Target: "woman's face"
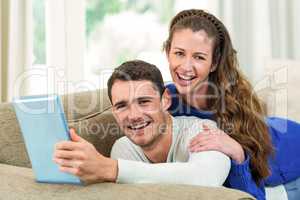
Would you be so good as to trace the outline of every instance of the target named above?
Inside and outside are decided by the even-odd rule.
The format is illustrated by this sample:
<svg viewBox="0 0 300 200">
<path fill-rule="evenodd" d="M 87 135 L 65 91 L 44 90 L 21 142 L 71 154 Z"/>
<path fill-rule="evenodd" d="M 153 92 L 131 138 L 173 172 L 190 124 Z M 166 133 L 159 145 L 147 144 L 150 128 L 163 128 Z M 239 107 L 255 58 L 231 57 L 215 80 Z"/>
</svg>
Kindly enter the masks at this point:
<svg viewBox="0 0 300 200">
<path fill-rule="evenodd" d="M 208 37 L 205 31 L 201 30 L 197 32 L 194 32 L 190 29 L 183 29 L 174 32 L 172 41 L 171 42 L 170 50 L 167 56 L 169 64 L 170 70 L 171 75 L 174 82 L 179 93 L 183 95 L 191 94 L 194 90 L 198 89 L 197 86 L 201 86 L 201 83 L 207 82 L 208 76 L 212 68 L 213 46 L 213 39 Z"/>
</svg>

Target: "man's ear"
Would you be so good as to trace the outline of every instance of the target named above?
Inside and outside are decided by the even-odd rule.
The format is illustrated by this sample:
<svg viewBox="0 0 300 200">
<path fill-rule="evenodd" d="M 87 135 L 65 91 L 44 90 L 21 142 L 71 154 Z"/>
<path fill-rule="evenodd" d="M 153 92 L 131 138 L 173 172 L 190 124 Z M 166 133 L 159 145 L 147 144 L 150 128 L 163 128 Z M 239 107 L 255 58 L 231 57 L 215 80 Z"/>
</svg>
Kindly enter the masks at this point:
<svg viewBox="0 0 300 200">
<path fill-rule="evenodd" d="M 114 118 L 117 119 L 114 108 L 112 108 L 111 111 Z"/>
<path fill-rule="evenodd" d="M 162 101 L 161 99 L 162 103 L 162 109 L 165 111 L 167 111 L 171 105 L 172 101 L 171 94 L 168 88 L 165 88 L 165 89 L 162 95 Z"/>
<path fill-rule="evenodd" d="M 115 109 L 112 102 L 111 101 L 112 109 L 111 107 L 111 112 L 114 118 L 117 120 L 116 110 Z"/>
</svg>

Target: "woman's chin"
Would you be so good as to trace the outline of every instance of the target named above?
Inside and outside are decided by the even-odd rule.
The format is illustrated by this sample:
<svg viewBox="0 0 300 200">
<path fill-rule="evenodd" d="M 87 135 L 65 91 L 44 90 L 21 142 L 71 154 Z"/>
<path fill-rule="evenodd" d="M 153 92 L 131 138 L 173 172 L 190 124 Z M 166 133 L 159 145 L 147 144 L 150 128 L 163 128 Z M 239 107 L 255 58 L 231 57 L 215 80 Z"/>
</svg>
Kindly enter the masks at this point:
<svg viewBox="0 0 300 200">
<path fill-rule="evenodd" d="M 192 85 L 183 85 L 176 83 L 175 84 L 176 88 L 180 95 L 186 95 L 191 93 L 193 88 Z"/>
</svg>

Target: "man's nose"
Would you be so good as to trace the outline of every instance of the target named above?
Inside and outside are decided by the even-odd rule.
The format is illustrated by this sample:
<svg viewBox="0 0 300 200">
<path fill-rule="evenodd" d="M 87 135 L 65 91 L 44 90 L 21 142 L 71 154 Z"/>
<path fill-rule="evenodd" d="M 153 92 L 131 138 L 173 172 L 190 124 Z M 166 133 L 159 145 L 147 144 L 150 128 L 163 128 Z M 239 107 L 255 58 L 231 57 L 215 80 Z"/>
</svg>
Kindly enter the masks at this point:
<svg viewBox="0 0 300 200">
<path fill-rule="evenodd" d="M 134 120 L 132 121 L 139 120 L 142 118 L 142 113 L 141 109 L 137 106 L 135 105 L 131 105 L 129 109 L 129 113 L 128 116 L 129 120 Z"/>
</svg>

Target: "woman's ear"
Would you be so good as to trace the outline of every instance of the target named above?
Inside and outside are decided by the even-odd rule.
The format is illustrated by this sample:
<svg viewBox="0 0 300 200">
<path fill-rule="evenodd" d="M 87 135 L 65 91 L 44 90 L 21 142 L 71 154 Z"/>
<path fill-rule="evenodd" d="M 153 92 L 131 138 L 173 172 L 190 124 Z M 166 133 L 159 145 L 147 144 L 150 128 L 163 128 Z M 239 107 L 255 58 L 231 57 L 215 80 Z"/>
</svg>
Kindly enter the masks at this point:
<svg viewBox="0 0 300 200">
<path fill-rule="evenodd" d="M 169 57 L 169 53 L 168 55 L 167 51 L 165 51 L 165 55 L 168 62 L 169 64 L 170 62 Z"/>
<path fill-rule="evenodd" d="M 167 111 L 171 105 L 172 101 L 171 94 L 168 88 L 165 88 L 165 89 L 162 95 L 162 101 L 161 99 L 162 105 L 162 109 L 165 111 Z"/>
<path fill-rule="evenodd" d="M 216 70 L 217 66 L 218 65 L 213 64 L 211 67 L 210 72 L 214 72 Z"/>
</svg>

